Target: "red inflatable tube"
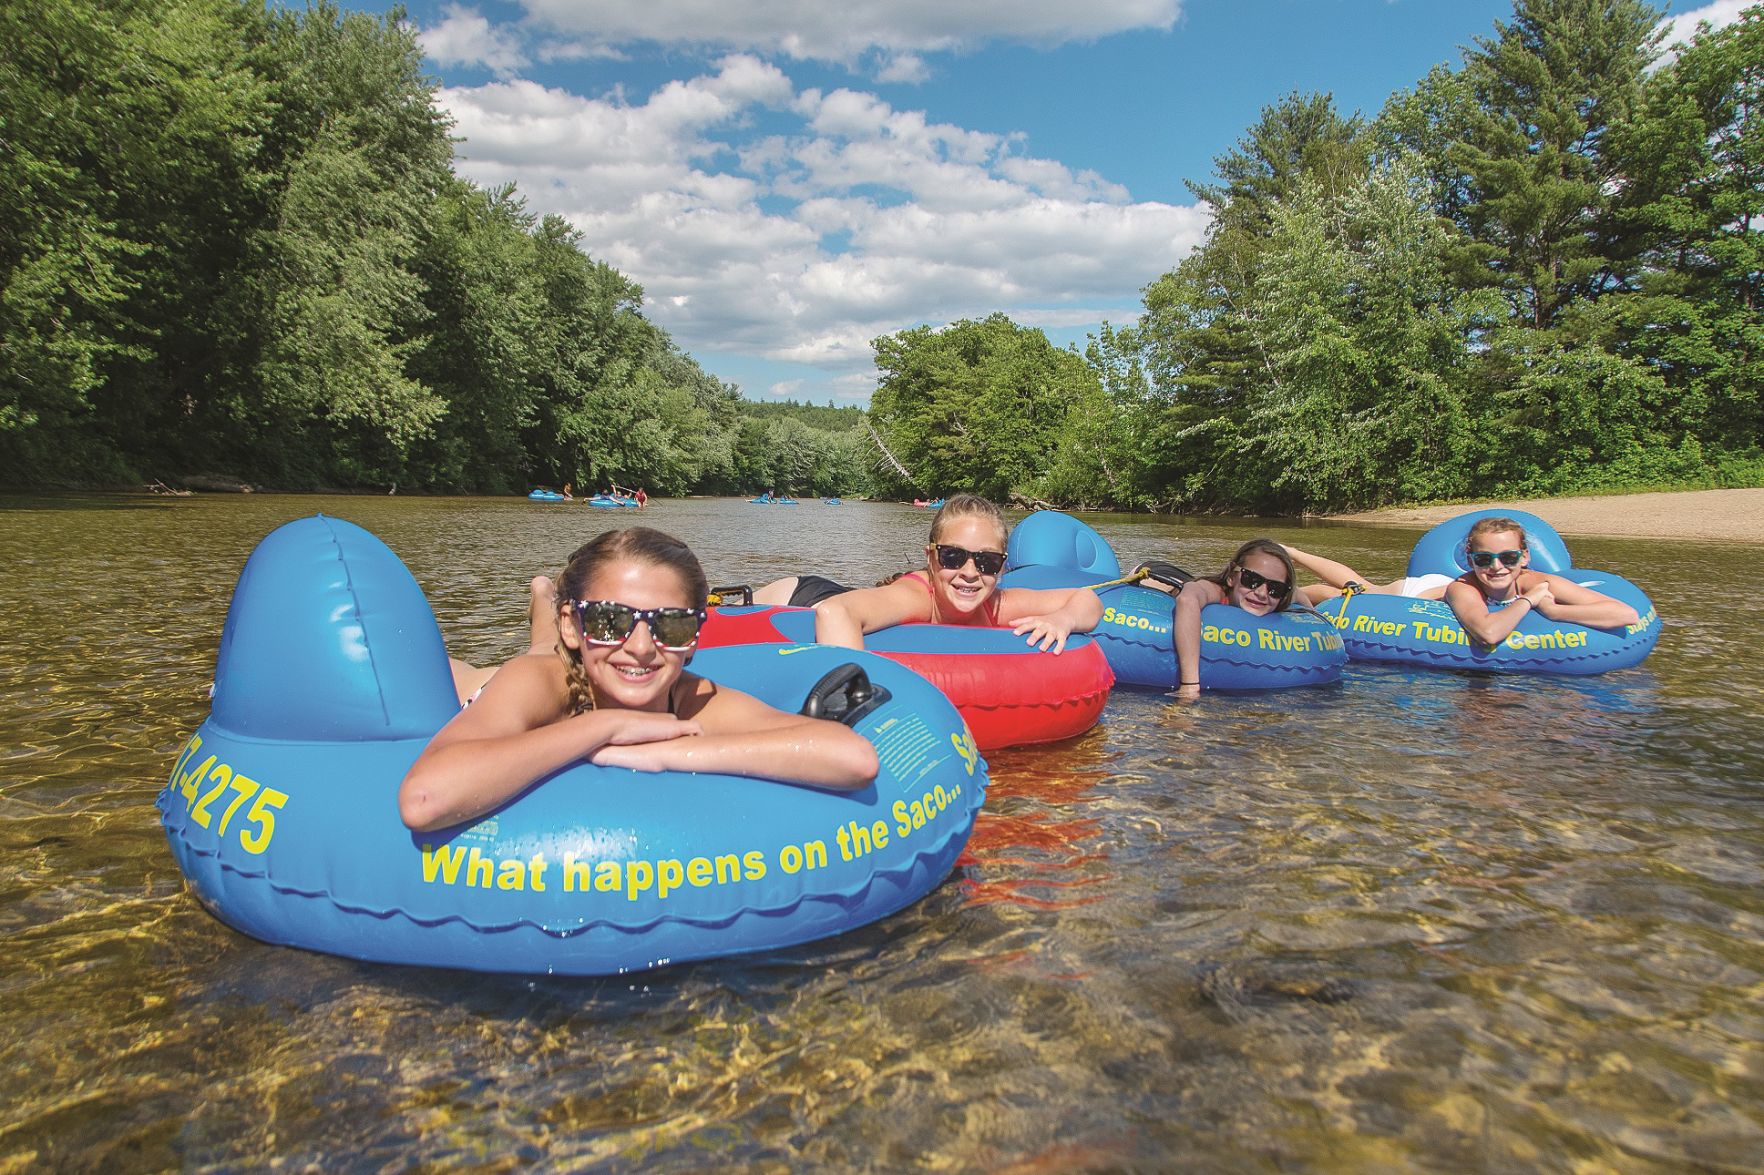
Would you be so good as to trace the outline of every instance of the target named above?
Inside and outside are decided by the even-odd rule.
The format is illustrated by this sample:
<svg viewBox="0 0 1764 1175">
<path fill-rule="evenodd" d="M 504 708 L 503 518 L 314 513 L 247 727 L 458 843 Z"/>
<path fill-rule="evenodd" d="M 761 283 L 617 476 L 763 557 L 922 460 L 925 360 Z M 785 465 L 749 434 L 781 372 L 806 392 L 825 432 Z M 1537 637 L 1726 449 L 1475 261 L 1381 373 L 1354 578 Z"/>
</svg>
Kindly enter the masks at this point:
<svg viewBox="0 0 1764 1175">
<path fill-rule="evenodd" d="M 981 751 L 1069 739 L 1088 731 L 1098 720 L 1115 679 L 1101 648 L 1086 635 L 1074 634 L 1059 655 L 1032 648 L 1023 637 L 1001 628 L 920 624 L 897 626 L 866 635 L 865 648 L 912 669 L 938 687 L 960 711 Z M 780 607 L 713 608 L 698 640 L 701 648 L 762 643 L 814 643 L 813 609 Z"/>
</svg>

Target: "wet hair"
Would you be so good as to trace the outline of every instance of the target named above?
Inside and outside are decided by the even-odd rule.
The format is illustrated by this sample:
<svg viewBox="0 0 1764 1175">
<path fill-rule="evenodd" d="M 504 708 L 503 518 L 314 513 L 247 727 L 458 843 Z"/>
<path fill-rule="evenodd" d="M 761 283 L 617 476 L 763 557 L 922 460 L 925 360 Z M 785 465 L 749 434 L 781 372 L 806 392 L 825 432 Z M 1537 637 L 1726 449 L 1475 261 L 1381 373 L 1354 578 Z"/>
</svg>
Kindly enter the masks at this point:
<svg viewBox="0 0 1764 1175">
<path fill-rule="evenodd" d="M 1464 543 L 1465 561 L 1468 565 L 1468 553 L 1476 539 L 1496 533 L 1511 532 L 1520 534 L 1520 550 L 1528 551 L 1528 539 L 1522 525 L 1513 519 L 1505 517 L 1487 517 L 1478 521 L 1470 528 Z"/>
<path fill-rule="evenodd" d="M 1244 559 L 1255 554 L 1267 554 L 1279 560 L 1285 569 L 1285 577 L 1290 589 L 1285 596 L 1276 602 L 1275 612 L 1286 611 L 1297 594 L 1295 566 L 1290 554 L 1283 545 L 1274 540 L 1263 537 L 1250 540 L 1241 545 L 1223 570 L 1218 575 L 1201 577 L 1220 587 L 1226 594 L 1226 602 L 1230 602 L 1230 590 L 1227 582 L 1233 570 L 1242 570 Z"/>
<path fill-rule="evenodd" d="M 702 610 L 707 605 L 709 594 L 708 580 L 696 556 L 682 540 L 645 526 L 606 531 L 574 552 L 556 579 L 560 611 L 566 602 L 581 599 L 588 583 L 604 568 L 620 562 L 631 561 L 675 571 L 686 590 L 691 606 Z M 555 650 L 564 662 L 573 713 L 594 709 L 589 679 L 580 652 L 572 652 L 560 638 Z"/>
<path fill-rule="evenodd" d="M 991 520 L 998 528 L 1001 536 L 1007 536 L 1009 529 L 998 506 L 986 498 L 970 493 L 959 493 L 947 498 L 934 516 L 929 539 L 930 544 L 935 545 L 946 522 L 952 522 L 961 518 L 975 516 Z"/>
</svg>

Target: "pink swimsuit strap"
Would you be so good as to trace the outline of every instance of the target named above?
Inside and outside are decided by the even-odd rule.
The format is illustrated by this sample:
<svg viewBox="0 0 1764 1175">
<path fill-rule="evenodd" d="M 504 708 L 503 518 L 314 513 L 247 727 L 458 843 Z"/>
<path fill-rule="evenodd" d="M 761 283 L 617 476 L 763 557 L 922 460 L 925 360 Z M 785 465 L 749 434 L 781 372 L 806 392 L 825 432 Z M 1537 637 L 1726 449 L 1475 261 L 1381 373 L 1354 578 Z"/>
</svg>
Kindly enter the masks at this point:
<svg viewBox="0 0 1764 1175">
<path fill-rule="evenodd" d="M 900 578 L 913 580 L 925 586 L 931 603 L 931 623 L 942 623 L 982 627 L 999 627 L 1001 623 L 998 618 L 999 600 L 997 590 L 990 596 L 980 610 L 973 614 L 974 619 L 946 620 L 941 618 L 934 590 L 928 580 L 915 571 L 903 574 Z"/>
</svg>

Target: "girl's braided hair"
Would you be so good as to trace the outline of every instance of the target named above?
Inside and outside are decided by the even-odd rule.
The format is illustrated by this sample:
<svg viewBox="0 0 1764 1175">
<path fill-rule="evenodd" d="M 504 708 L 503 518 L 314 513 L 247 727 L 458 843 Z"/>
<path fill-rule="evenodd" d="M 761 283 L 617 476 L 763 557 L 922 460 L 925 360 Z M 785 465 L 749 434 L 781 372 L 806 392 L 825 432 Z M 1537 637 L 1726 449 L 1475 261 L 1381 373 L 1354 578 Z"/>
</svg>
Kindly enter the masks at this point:
<svg viewBox="0 0 1764 1175">
<path fill-rule="evenodd" d="M 572 602 L 583 599 L 587 586 L 602 568 L 625 560 L 674 571 L 685 586 L 691 607 L 702 609 L 708 604 L 709 585 L 700 563 L 685 542 L 646 526 L 606 531 L 575 551 L 557 577 L 559 625 L 579 623 Z M 579 713 L 594 709 L 592 689 L 580 653 L 570 649 L 560 638 L 555 648 L 565 667 L 572 712 Z"/>
</svg>

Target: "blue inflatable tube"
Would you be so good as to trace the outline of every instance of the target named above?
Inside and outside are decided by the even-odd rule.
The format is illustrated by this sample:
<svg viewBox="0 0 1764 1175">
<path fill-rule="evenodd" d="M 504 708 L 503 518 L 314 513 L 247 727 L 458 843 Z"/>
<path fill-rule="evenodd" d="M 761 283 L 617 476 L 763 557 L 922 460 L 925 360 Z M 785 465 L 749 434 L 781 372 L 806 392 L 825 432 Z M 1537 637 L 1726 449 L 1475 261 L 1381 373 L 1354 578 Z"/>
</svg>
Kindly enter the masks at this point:
<svg viewBox="0 0 1764 1175">
<path fill-rule="evenodd" d="M 1122 573 L 1119 560 L 1106 540 L 1092 528 L 1069 515 L 1056 511 L 1040 511 L 1024 518 L 1012 530 L 1007 542 L 1007 568 L 1034 566 L 1082 571 L 1104 579 L 1118 578 Z"/>
<path fill-rule="evenodd" d="M 212 713 L 185 745 L 157 802 L 173 853 L 201 902 L 230 926 L 264 941 L 374 961 L 524 973 L 611 974 L 803 943 L 869 923 L 918 900 L 946 876 L 966 842 L 988 786 L 985 764 L 954 707 L 918 676 L 875 655 L 822 647 L 749 646 L 698 653 L 692 670 L 794 711 L 822 675 L 854 662 L 878 689 L 851 725 L 876 745 L 883 768 L 874 785 L 851 794 L 735 777 L 630 771 L 582 764 L 560 771 L 474 823 L 440 833 L 413 833 L 399 820 L 395 793 L 404 774 L 433 733 L 458 710 L 440 633 L 419 588 L 395 555 L 361 527 L 321 516 L 288 524 L 264 539 L 243 570 L 222 635 Z"/>
<path fill-rule="evenodd" d="M 1618 629 L 1599 629 L 1550 619 L 1529 610 L 1509 636 L 1492 648 L 1472 642 L 1445 601 L 1376 594 L 1354 594 L 1326 602 L 1318 608 L 1338 628 L 1351 658 L 1436 668 L 1505 672 L 1587 675 L 1631 667 L 1645 659 L 1656 645 L 1662 624 L 1651 600 L 1635 585 L 1617 574 L 1574 567 L 1565 543 L 1553 527 L 1530 512 L 1485 508 L 1458 516 L 1433 528 L 1418 540 L 1408 565 L 1408 575 L 1441 574 L 1456 577 L 1467 573 L 1466 541 L 1472 524 L 1485 517 L 1509 517 L 1525 529 L 1531 569 L 1556 574 L 1631 605 L 1640 620 Z"/>
<path fill-rule="evenodd" d="M 1060 512 L 1046 511 L 1029 516 L 1017 525 L 1007 545 L 1007 562 L 1011 567 L 1000 584 L 1033 589 L 1089 586 L 1096 589 L 1105 609 L 1092 635 L 1121 683 L 1167 689 L 1177 683 L 1177 666 L 1173 643 L 1174 595 L 1134 584 L 1102 585 L 1119 576 L 1120 562 L 1105 540 L 1089 526 Z M 1291 609 L 1259 617 L 1234 606 L 1219 604 L 1203 608 L 1200 677 L 1203 690 L 1255 691 L 1327 684 L 1338 680 L 1348 658 L 1342 640 L 1328 621 L 1315 614 Z"/>
</svg>

